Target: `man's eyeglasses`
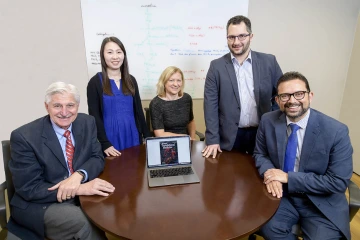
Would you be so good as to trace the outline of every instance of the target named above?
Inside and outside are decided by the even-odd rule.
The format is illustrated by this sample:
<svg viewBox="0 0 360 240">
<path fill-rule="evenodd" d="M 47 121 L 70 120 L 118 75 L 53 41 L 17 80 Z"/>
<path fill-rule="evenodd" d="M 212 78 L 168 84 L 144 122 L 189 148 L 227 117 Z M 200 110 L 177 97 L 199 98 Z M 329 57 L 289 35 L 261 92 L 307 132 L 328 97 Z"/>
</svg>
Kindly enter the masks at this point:
<svg viewBox="0 0 360 240">
<path fill-rule="evenodd" d="M 310 93 L 307 91 L 297 91 L 299 92 L 295 92 L 291 94 L 287 93 L 285 93 L 277 95 L 279 99 L 283 102 L 286 102 L 290 100 L 291 96 L 292 96 L 297 100 L 302 100 L 304 98 L 306 93 Z"/>
<path fill-rule="evenodd" d="M 237 36 L 231 35 L 227 36 L 228 41 L 233 42 L 234 42 L 237 37 L 239 41 L 241 41 L 245 39 L 247 37 L 251 35 L 250 33 L 248 34 L 241 34 Z"/>
</svg>

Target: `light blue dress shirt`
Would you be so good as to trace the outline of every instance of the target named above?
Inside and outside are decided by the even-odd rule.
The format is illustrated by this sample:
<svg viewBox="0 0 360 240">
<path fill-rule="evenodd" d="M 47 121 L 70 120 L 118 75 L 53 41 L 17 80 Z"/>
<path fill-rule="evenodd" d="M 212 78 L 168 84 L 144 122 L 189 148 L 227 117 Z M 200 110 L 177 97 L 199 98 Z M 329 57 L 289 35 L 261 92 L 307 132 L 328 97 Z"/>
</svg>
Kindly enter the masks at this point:
<svg viewBox="0 0 360 240">
<path fill-rule="evenodd" d="M 291 123 L 296 124 L 300 127 L 298 131 L 295 133 L 297 133 L 298 143 L 295 162 L 294 168 L 294 172 L 298 172 L 300 163 L 301 152 L 306 129 L 310 114 L 310 107 L 302 119 L 297 122 L 293 122 L 287 117 L 286 116 L 287 124 L 287 136 L 289 137 L 291 133 L 291 129 L 290 125 Z"/>
<path fill-rule="evenodd" d="M 51 120 L 52 126 L 55 132 L 61 146 L 62 151 L 64 155 L 65 162 L 68 170 L 69 176 L 71 176 L 71 173 L 68 164 L 66 153 L 66 138 L 64 135 L 64 134 L 66 130 L 63 129 L 58 126 Z M 87 181 L 88 180 L 88 176 L 87 172 L 83 169 L 72 169 L 75 171 L 81 171 L 85 176 L 82 182 L 82 183 Z M 69 130 L 70 131 L 71 139 L 73 145 L 75 148 L 75 140 L 72 133 L 72 123 L 67 130 Z"/>
<path fill-rule="evenodd" d="M 248 55 L 248 56 L 241 65 L 231 52 L 231 57 L 235 71 L 236 75 L 239 92 L 240 102 L 241 108 L 239 120 L 239 128 L 254 127 L 258 126 L 259 122 L 259 118 L 255 99 L 254 90 L 254 86 L 252 66 L 251 50 Z"/>
</svg>

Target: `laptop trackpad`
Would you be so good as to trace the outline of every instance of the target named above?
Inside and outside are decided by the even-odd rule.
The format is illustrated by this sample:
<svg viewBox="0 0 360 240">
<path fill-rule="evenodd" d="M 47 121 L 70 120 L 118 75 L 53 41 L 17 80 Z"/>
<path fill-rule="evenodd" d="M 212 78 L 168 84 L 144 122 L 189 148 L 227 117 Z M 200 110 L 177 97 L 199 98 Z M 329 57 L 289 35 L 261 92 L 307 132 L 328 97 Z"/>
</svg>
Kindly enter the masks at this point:
<svg viewBox="0 0 360 240">
<path fill-rule="evenodd" d="M 179 184 L 184 183 L 184 180 L 183 176 L 174 176 L 172 177 L 164 177 L 164 181 L 166 185 L 168 185 Z"/>
</svg>

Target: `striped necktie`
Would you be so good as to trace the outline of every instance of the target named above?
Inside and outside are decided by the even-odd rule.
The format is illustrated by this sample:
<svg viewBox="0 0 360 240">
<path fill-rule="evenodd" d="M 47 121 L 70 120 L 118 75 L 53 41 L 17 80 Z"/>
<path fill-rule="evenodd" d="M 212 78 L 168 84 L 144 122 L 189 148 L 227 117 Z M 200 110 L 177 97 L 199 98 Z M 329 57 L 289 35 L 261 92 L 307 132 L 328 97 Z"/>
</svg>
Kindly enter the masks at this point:
<svg viewBox="0 0 360 240">
<path fill-rule="evenodd" d="M 68 130 L 66 130 L 64 134 L 64 135 L 66 138 L 66 148 L 65 146 L 67 160 L 68 164 L 68 168 L 71 174 L 74 172 L 73 167 L 73 165 L 72 160 L 73 162 L 74 149 L 75 149 L 72 143 L 70 131 Z"/>
</svg>

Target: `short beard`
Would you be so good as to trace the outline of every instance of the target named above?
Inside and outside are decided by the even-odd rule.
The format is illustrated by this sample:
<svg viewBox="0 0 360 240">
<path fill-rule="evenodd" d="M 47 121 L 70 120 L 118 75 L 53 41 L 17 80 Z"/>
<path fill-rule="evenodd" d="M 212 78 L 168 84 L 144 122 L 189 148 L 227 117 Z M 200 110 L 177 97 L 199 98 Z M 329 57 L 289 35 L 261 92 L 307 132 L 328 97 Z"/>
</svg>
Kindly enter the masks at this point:
<svg viewBox="0 0 360 240">
<path fill-rule="evenodd" d="M 284 112 L 289 119 L 294 120 L 295 120 L 303 116 L 307 111 L 310 107 L 310 103 L 307 108 L 304 108 L 302 103 L 297 104 L 293 104 L 287 103 L 284 106 Z M 287 107 L 294 106 L 292 105 L 298 106 L 298 104 L 301 108 L 301 110 L 295 115 L 289 115 L 287 111 L 286 110 Z"/>
<path fill-rule="evenodd" d="M 235 53 L 229 45 L 228 46 L 228 47 L 230 51 L 234 56 L 234 57 L 239 56 L 241 56 L 245 54 L 248 50 L 250 46 L 250 42 L 249 40 L 248 44 L 244 45 L 243 50 L 239 53 Z"/>
</svg>

